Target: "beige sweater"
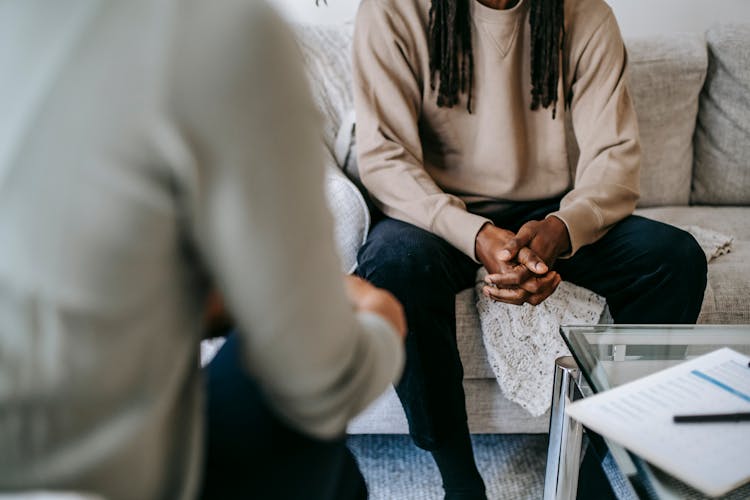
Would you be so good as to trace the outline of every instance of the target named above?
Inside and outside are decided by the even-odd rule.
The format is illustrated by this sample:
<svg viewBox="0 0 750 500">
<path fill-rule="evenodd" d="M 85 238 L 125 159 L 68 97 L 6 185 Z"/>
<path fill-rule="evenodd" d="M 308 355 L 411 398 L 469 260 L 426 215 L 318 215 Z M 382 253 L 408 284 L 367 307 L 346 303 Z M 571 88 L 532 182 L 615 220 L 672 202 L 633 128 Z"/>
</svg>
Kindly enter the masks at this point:
<svg viewBox="0 0 750 500">
<path fill-rule="evenodd" d="M 373 314 L 355 314 L 346 298 L 333 241 L 333 224 L 324 199 L 319 120 L 310 96 L 293 38 L 263 1 L 207 2 L 200 0 L 67 0 L 11 0 L 0 2 L 0 252 L 0 492 L 37 488 L 89 491 L 109 499 L 188 499 L 198 496 L 204 443 L 203 381 L 198 358 L 205 297 L 213 282 L 222 290 L 238 323 L 245 366 L 262 386 L 276 412 L 300 431 L 324 438 L 342 435 L 349 420 L 399 377 L 403 355 L 402 343 L 388 322 Z"/>
<path fill-rule="evenodd" d="M 359 168 L 364 183 L 385 214 L 434 232 L 474 259 L 474 239 L 487 218 L 471 213 L 473 204 L 480 201 L 514 202 L 563 197 L 560 210 L 553 214 L 563 220 L 569 230 L 573 252 L 601 237 L 614 224 L 632 212 L 638 197 L 640 151 L 636 118 L 625 80 L 627 57 L 616 20 L 604 0 L 566 0 L 565 35 L 557 118 L 553 120 L 550 110 L 531 111 L 529 0 L 522 0 L 511 10 L 494 10 L 471 0 L 475 73 L 473 115 L 466 111 L 466 95 L 454 108 L 438 108 L 435 91 L 430 88 L 427 30 L 429 1 L 421 0 L 363 0 L 357 16 L 353 56 Z M 577 165 L 569 166 L 565 130 L 566 113 L 570 116 L 581 155 Z M 563 109 L 563 93 L 572 92 L 571 109 Z"/>
</svg>

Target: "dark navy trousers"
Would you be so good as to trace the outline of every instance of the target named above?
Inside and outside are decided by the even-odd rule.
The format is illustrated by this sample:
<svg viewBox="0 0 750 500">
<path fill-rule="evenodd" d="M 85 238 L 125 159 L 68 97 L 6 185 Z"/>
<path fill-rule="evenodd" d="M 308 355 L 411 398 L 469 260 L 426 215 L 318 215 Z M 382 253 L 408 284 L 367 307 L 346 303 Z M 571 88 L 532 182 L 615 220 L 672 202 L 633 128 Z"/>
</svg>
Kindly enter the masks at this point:
<svg viewBox="0 0 750 500">
<path fill-rule="evenodd" d="M 463 371 L 456 344 L 455 295 L 460 291 L 473 286 L 478 264 L 438 236 L 410 224 L 389 218 L 384 218 L 375 224 L 359 255 L 358 275 L 391 292 L 404 304 L 409 330 L 406 340 L 407 359 L 404 373 L 396 389 L 405 411 L 413 440 L 422 449 L 433 450 L 465 422 L 467 417 L 462 383 Z M 616 323 L 659 324 L 695 323 L 700 311 L 707 277 L 707 266 L 704 253 L 690 234 L 669 225 L 631 215 L 616 225 L 600 240 L 579 250 L 572 258 L 558 261 L 555 267 L 563 279 L 591 290 L 605 297 Z M 540 220 L 558 208 L 559 200 L 520 203 L 483 213 L 498 226 L 515 232 L 528 220 Z"/>
<path fill-rule="evenodd" d="M 354 457 L 345 444 L 345 437 L 329 441 L 315 439 L 291 428 L 274 413 L 256 382 L 247 374 L 242 365 L 238 335 L 232 334 L 206 369 L 207 387 L 206 444 L 202 498 L 206 499 L 353 500 L 363 500 L 367 498 L 366 484 Z"/>
</svg>

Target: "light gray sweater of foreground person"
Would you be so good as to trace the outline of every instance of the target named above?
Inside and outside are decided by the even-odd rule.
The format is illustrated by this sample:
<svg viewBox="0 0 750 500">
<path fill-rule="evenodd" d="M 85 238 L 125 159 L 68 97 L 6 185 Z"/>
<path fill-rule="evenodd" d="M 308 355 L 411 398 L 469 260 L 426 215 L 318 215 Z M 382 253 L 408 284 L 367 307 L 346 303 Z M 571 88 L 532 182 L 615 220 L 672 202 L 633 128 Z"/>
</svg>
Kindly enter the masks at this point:
<svg viewBox="0 0 750 500">
<path fill-rule="evenodd" d="M 34 489 L 90 491 L 111 499 L 194 498 L 200 485 L 203 439 L 203 383 L 198 361 L 205 297 L 216 283 L 240 327 L 245 367 L 261 384 L 277 412 L 294 427 L 321 439 L 343 435 L 347 422 L 399 376 L 404 356 L 396 331 L 378 315 L 356 314 L 346 297 L 333 241 L 333 224 L 324 199 L 319 124 L 292 37 L 270 9 L 260 1 L 95 0 L 12 0 L 0 3 L 0 281 L 0 492 Z"/>
</svg>

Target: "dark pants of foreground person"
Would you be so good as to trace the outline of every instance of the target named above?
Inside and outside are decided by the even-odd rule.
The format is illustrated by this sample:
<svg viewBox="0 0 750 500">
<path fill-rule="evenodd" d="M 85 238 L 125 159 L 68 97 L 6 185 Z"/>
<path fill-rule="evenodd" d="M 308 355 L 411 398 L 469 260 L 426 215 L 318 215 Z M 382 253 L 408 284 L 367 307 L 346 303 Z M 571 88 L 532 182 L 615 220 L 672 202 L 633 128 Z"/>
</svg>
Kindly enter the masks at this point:
<svg viewBox="0 0 750 500">
<path fill-rule="evenodd" d="M 367 489 L 354 457 L 345 445 L 344 438 L 333 441 L 321 441 L 302 434 L 290 428 L 273 414 L 259 388 L 243 369 L 237 335 L 228 336 L 227 341 L 206 369 L 207 383 L 207 422 L 206 451 L 202 499 L 284 499 L 358 500 L 367 498 Z"/>
<path fill-rule="evenodd" d="M 478 264 L 441 238 L 407 223 L 385 217 L 375 225 L 359 255 L 358 275 L 391 292 L 404 304 L 409 328 L 406 343 L 407 360 L 404 373 L 396 388 L 406 413 L 412 438 L 423 449 L 434 450 L 455 433 L 465 428 L 467 417 L 462 383 L 463 373 L 456 342 L 455 294 L 473 286 Z M 616 225 L 598 242 L 580 249 L 572 258 L 558 261 L 555 268 L 565 280 L 589 289 L 605 297 L 616 323 L 661 324 L 695 323 L 699 313 L 706 283 L 707 264 L 704 253 L 690 234 L 671 226 L 636 216 L 630 216 Z M 560 201 L 522 203 L 484 214 L 500 227 L 516 232 L 522 224 L 530 220 L 540 220 L 558 208 Z"/>
</svg>

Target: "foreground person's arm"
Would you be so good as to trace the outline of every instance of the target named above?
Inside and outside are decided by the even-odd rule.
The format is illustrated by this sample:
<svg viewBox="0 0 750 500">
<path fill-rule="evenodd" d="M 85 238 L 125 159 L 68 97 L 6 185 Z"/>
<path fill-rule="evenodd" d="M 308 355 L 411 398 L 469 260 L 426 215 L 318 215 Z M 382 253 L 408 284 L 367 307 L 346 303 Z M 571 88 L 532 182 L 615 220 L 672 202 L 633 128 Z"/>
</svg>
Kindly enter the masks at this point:
<svg viewBox="0 0 750 500">
<path fill-rule="evenodd" d="M 235 9 L 218 9 L 195 1 L 177 36 L 174 109 L 183 135 L 189 143 L 193 162 L 186 174 L 185 193 L 192 219 L 188 222 L 210 274 L 216 281 L 241 332 L 247 370 L 261 383 L 277 412 L 291 424 L 318 437 L 332 437 L 343 433 L 348 421 L 398 378 L 404 357 L 398 328 L 382 314 L 360 307 L 357 314 L 346 294 L 333 241 L 333 224 L 324 199 L 319 124 L 291 36 L 266 6 L 251 1 Z"/>
</svg>

